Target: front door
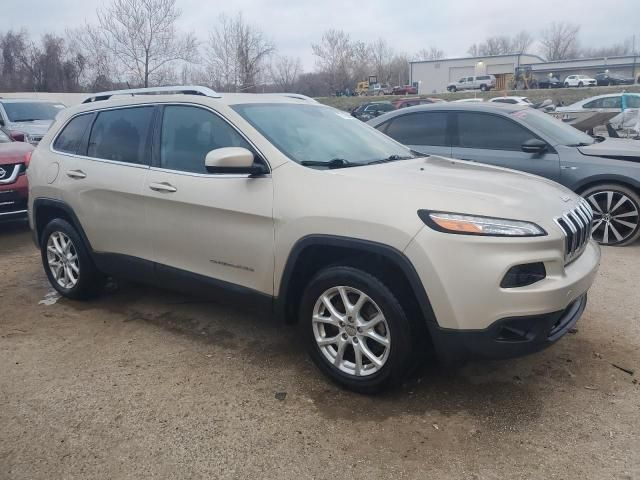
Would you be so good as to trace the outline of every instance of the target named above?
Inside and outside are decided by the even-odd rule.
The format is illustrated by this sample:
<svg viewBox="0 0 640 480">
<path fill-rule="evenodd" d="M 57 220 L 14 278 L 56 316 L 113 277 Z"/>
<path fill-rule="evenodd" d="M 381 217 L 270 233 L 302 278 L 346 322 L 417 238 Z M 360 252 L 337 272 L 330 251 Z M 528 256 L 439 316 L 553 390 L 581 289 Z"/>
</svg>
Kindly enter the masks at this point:
<svg viewBox="0 0 640 480">
<path fill-rule="evenodd" d="M 560 176 L 559 155 L 550 147 L 546 152 L 539 154 L 524 153 L 521 148 L 522 144 L 528 140 L 540 137 L 515 121 L 498 115 L 478 112 L 458 112 L 455 117 L 454 124 L 454 142 L 452 150 L 452 156 L 459 159 L 489 164 L 522 171 L 534 174 L 558 181 Z"/>
<path fill-rule="evenodd" d="M 379 129 L 392 138 L 415 151 L 428 155 L 436 155 L 450 157 L 452 152 L 448 132 L 448 113 L 444 111 L 433 111 L 429 112 L 422 112 L 410 113 L 392 118 L 388 123 Z"/>
<path fill-rule="evenodd" d="M 226 174 L 209 174 L 205 167 L 205 155 L 212 150 L 225 147 L 243 147 L 255 151 L 245 138 L 220 116 L 212 111 L 201 107 L 182 105 L 162 106 L 162 121 L 155 144 L 158 151 L 146 181 L 145 189 L 150 238 L 153 248 L 154 260 L 161 266 L 165 266 L 246 287 L 269 295 L 273 293 L 274 244 L 273 201 L 273 187 L 270 175 L 252 178 L 248 175 Z"/>
</svg>

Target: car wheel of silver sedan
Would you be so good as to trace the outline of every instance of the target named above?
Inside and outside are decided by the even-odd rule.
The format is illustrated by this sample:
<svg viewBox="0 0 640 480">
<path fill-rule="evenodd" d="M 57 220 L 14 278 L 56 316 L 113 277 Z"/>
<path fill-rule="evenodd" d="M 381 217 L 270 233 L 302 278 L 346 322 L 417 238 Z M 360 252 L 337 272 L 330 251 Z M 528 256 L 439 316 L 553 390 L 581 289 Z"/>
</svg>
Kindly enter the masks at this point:
<svg viewBox="0 0 640 480">
<path fill-rule="evenodd" d="M 602 245 L 612 245 L 623 246 L 634 242 L 640 235 L 640 199 L 636 193 L 630 189 L 617 185 L 604 185 L 590 188 L 582 194 L 586 198 L 594 213 L 592 232 L 593 238 Z"/>
</svg>

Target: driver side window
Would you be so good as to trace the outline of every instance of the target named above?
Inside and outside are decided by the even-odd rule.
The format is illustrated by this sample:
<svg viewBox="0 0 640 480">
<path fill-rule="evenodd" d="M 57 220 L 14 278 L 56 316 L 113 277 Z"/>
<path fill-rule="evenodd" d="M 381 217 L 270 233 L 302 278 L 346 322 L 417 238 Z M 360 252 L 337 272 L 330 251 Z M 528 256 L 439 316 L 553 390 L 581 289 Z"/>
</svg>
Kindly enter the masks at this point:
<svg viewBox="0 0 640 480">
<path fill-rule="evenodd" d="M 241 147 L 254 151 L 243 137 L 225 121 L 217 115 L 205 109 L 189 106 L 179 106 L 171 105 L 164 108 L 160 142 L 160 168 L 195 173 L 206 174 L 205 161 L 206 154 L 212 150 L 227 147 Z"/>
</svg>

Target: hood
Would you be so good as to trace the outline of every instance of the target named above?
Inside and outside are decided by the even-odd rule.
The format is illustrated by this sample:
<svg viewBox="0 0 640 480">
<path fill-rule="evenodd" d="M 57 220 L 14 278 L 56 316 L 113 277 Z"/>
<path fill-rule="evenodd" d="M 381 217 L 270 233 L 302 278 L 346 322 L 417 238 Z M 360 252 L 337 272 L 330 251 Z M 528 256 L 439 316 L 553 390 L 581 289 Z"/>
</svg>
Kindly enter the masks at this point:
<svg viewBox="0 0 640 480">
<path fill-rule="evenodd" d="M 9 122 L 6 127 L 7 130 L 12 131 L 17 131 L 25 133 L 31 135 L 35 135 L 42 136 L 47 133 L 49 128 L 53 122 L 53 120 L 38 120 L 31 122 Z"/>
<path fill-rule="evenodd" d="M 550 180 L 537 176 L 503 168 L 434 156 L 412 160 L 400 161 L 365 167 L 346 168 L 332 171 L 341 176 L 360 178 L 378 195 L 390 193 L 389 204 L 408 203 L 417 209 L 425 209 L 490 216 L 546 223 L 574 207 L 579 197 L 568 189 Z"/>
<path fill-rule="evenodd" d="M 34 150 L 34 148 L 31 144 L 23 142 L 12 142 L 8 143 L 0 143 L 0 165 L 5 165 L 10 164 L 21 163 L 25 161 L 25 154 Z"/>
<path fill-rule="evenodd" d="M 640 141 L 631 139 L 608 138 L 604 141 L 587 146 L 578 147 L 578 150 L 585 155 L 633 161 L 640 161 Z"/>
</svg>

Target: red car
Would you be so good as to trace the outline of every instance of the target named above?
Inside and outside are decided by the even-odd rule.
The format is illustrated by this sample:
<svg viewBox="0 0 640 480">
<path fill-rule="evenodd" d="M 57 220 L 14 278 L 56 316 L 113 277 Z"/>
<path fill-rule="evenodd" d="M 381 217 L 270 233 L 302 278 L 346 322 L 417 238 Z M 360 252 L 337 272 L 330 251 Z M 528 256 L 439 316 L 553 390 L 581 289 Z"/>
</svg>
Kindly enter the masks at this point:
<svg viewBox="0 0 640 480">
<path fill-rule="evenodd" d="M 404 86 L 398 86 L 394 87 L 392 91 L 392 95 L 406 95 L 417 94 L 419 90 L 415 87 L 411 85 L 406 85 Z"/>
<path fill-rule="evenodd" d="M 34 147 L 28 143 L 14 141 L 6 131 L 0 129 L 0 221 L 24 217 L 27 215 L 27 209 L 28 189 L 26 171 Z"/>
</svg>

